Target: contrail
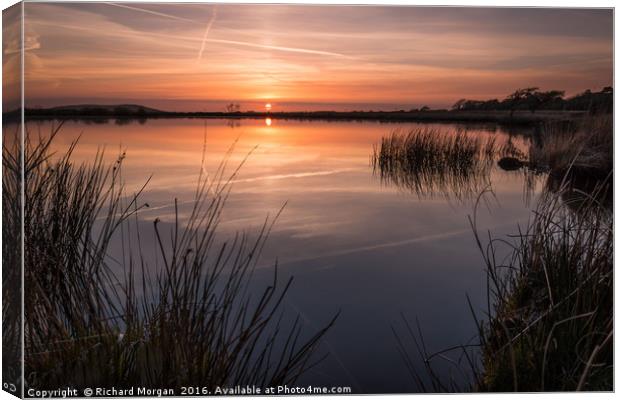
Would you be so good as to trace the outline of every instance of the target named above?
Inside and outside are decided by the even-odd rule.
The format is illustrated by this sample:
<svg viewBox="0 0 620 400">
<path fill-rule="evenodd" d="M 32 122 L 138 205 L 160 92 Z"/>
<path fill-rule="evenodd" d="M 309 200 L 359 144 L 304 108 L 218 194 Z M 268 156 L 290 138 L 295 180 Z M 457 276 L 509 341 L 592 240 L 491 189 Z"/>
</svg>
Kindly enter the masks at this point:
<svg viewBox="0 0 620 400">
<path fill-rule="evenodd" d="M 204 33 L 200 49 L 197 58 L 197 64 L 201 61 L 204 50 L 210 30 L 216 18 L 217 14 L 217 5 L 214 5 L 212 15 L 208 23 Z"/>
<path fill-rule="evenodd" d="M 421 243 L 435 240 L 446 239 L 455 236 L 461 235 L 472 232 L 471 228 L 464 228 L 438 233 L 419 236 L 411 238 L 363 246 L 339 250 L 334 251 L 319 255 L 291 259 L 283 262 L 279 262 L 279 266 L 283 267 L 295 263 L 313 260 L 317 260 L 332 257 L 344 256 L 357 253 L 395 247 L 417 243 Z M 499 229 L 507 227 L 513 226 L 520 221 L 517 219 L 508 223 L 496 224 L 488 229 Z M 319 270 L 331 268 L 330 266 L 317 269 Z"/>
<path fill-rule="evenodd" d="M 346 172 L 356 171 L 359 169 L 351 168 L 344 168 L 342 169 L 338 169 L 323 171 L 304 172 L 287 174 L 280 174 L 261 176 L 256 177 L 252 178 L 247 178 L 239 179 L 231 181 L 231 183 L 248 182 L 252 182 L 266 180 L 276 180 L 292 178 L 299 178 L 330 175 Z"/>
<path fill-rule="evenodd" d="M 325 254 L 294 259 L 279 263 L 279 266 L 283 266 L 289 264 L 303 261 L 316 260 L 329 257 L 335 257 L 348 255 L 363 252 L 377 250 L 386 248 L 397 247 L 405 245 L 436 240 L 443 239 L 464 234 L 464 233 L 471 232 L 471 228 L 464 228 L 462 229 L 455 230 L 434 234 L 430 234 L 421 236 L 417 236 L 412 238 L 363 246 L 333 251 Z"/>
<path fill-rule="evenodd" d="M 266 49 L 290 52 L 309 54 L 330 56 L 353 59 L 353 57 L 338 53 L 331 52 L 318 50 L 290 47 L 267 45 L 249 42 L 238 41 L 219 39 L 205 39 L 205 41 L 216 43 L 230 44 L 235 45 Z"/>
<path fill-rule="evenodd" d="M 289 47 L 266 45 L 250 42 L 227 40 L 222 39 L 200 38 L 178 35 L 173 35 L 154 32 L 145 32 L 126 30 L 119 30 L 121 29 L 103 31 L 99 29 L 91 27 L 66 24 L 61 24 L 38 20 L 31 20 L 31 23 L 41 25 L 57 27 L 95 33 L 101 35 L 115 36 L 125 38 L 145 38 L 154 37 L 179 40 L 189 42 L 196 42 L 200 41 L 216 43 L 227 44 L 256 48 L 267 49 L 279 51 L 328 56 L 351 59 L 356 59 L 356 57 L 348 56 L 344 54 L 310 49 Z M 186 20 L 187 22 L 198 23 L 194 21 Z M 176 19 L 181 17 L 168 16 Z M 147 10 L 140 10 L 147 12 Z"/>
<path fill-rule="evenodd" d="M 193 20 L 176 16 L 170 14 L 162 13 L 146 9 L 115 3 L 107 2 L 103 4 L 106 4 L 112 6 L 128 9 L 136 11 L 150 14 L 170 19 L 181 21 L 195 23 L 199 23 Z"/>
</svg>

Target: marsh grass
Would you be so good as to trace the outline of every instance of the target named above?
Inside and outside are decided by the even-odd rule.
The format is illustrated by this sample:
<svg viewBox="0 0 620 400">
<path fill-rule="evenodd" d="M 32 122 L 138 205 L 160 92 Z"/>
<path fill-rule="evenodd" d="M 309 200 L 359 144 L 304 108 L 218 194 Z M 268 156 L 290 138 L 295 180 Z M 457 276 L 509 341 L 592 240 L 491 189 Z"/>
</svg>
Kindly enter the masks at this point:
<svg viewBox="0 0 620 400">
<path fill-rule="evenodd" d="M 21 395 L 21 370 L 19 366 L 21 358 L 21 343 L 22 339 L 21 330 L 22 317 L 21 300 L 21 214 L 21 172 L 21 128 L 20 124 L 15 124 L 13 130 L 10 125 L 3 128 L 3 156 L 2 187 L 2 295 L 2 339 L 3 381 L 8 385 L 14 385 L 13 394 Z"/>
<path fill-rule="evenodd" d="M 478 230 L 475 213 L 471 221 L 476 241 L 485 262 L 487 278 L 487 309 L 482 312 L 468 302 L 478 334 L 468 343 L 433 352 L 427 349 L 420 323 L 415 330 L 403 316 L 407 329 L 394 330 L 400 352 L 420 390 L 436 392 L 481 392 L 600 391 L 613 391 L 613 213 L 599 201 L 600 193 L 591 193 L 586 201 L 582 199 L 571 206 L 566 203 L 565 196 L 571 189 L 566 181 L 560 190 L 543 194 L 527 226 L 510 238 L 495 238 Z M 489 195 L 486 191 L 480 195 L 476 209 L 484 196 Z M 606 187 L 602 182 L 598 187 L 602 192 Z"/>
<path fill-rule="evenodd" d="M 186 223 L 181 223 L 175 200 L 176 219 L 171 229 L 162 230 L 160 219 L 153 220 L 152 229 L 156 242 L 156 266 L 144 255 L 145 241 L 137 228 L 140 212 L 149 206 L 139 200 L 146 185 L 130 196 L 122 178 L 123 153 L 111 166 L 104 162 L 103 152 L 99 152 L 90 164 L 78 165 L 71 161 L 76 142 L 63 154 L 53 154 L 49 148 L 62 125 L 58 125 L 48 137 L 28 132 L 25 145 L 25 349 L 26 386 L 40 389 L 63 387 L 107 387 L 126 388 L 138 386 L 160 388 L 184 386 L 267 385 L 290 384 L 322 357 L 315 354 L 321 338 L 334 322 L 335 317 L 317 332 L 306 332 L 299 319 L 285 324 L 281 305 L 292 281 L 279 280 L 276 264 L 272 283 L 257 292 L 249 286 L 254 269 L 275 219 L 267 219 L 257 235 L 240 234 L 223 243 L 216 240 L 221 213 L 239 168 L 229 172 L 225 160 L 212 177 L 201 173 L 190 215 Z M 109 252 L 111 243 L 120 237 L 126 250 L 121 260 L 111 260 Z M 16 169 L 15 158 L 3 157 L 3 168 Z"/>
<path fill-rule="evenodd" d="M 394 330 L 400 352 L 421 391 L 446 392 L 479 391 L 506 392 L 573 391 L 578 390 L 613 391 L 613 210 L 611 206 L 613 171 L 613 140 L 612 119 L 607 115 L 583 120 L 579 125 L 546 125 L 541 136 L 533 139 L 528 153 L 513 149 L 509 142 L 497 151 L 502 155 L 525 159 L 524 184 L 529 192 L 541 178 L 546 181 L 528 224 L 509 237 L 497 238 L 479 231 L 476 216 L 479 206 L 493 192 L 487 189 L 479 194 L 474 214 L 470 220 L 476 241 L 484 260 L 487 278 L 487 306 L 483 313 L 468 302 L 478 332 L 472 342 L 434 352 L 427 350 L 419 323 L 416 329 L 404 318 L 406 329 Z"/>
<path fill-rule="evenodd" d="M 526 172 L 536 174 L 537 171 L 545 171 L 545 191 L 559 192 L 569 207 L 578 208 L 580 202 L 588 202 L 593 195 L 597 201 L 608 209 L 612 209 L 613 193 L 613 121 L 610 115 L 599 115 L 581 120 L 578 124 L 553 124 L 549 123 L 543 126 L 537 140 L 532 142 L 527 156 L 529 167 Z"/>
<path fill-rule="evenodd" d="M 498 148 L 495 137 L 482 138 L 459 131 L 447 134 L 431 129 L 417 129 L 404 133 L 396 131 L 382 138 L 379 145 L 374 146 L 371 161 L 374 170 L 383 182 L 411 191 L 421 197 L 430 197 L 440 194 L 461 199 L 473 195 L 489 184 L 489 176 Z"/>
<path fill-rule="evenodd" d="M 561 193 L 570 190 L 566 184 L 557 192 L 545 192 L 529 225 L 516 236 L 516 243 L 489 238 L 485 246 L 474 222 L 472 225 L 487 267 L 489 299 L 488 322 L 479 324 L 484 375 L 477 383 L 476 389 L 486 391 L 544 391 L 613 390 L 613 216 L 609 210 L 600 204 L 597 193 L 593 193 L 586 201 L 580 201 L 576 207 L 567 207 Z M 512 249 L 508 258 L 498 259 L 498 248 L 502 246 L 508 246 Z M 605 185 L 601 184 L 599 190 L 605 190 Z"/>
<path fill-rule="evenodd" d="M 603 180 L 613 168 L 613 119 L 611 115 L 600 115 L 593 117 L 585 118 L 576 124 L 568 124 L 548 123 L 543 126 L 540 135 L 539 143 L 530 147 L 529 156 L 529 164 L 546 166 L 551 172 L 561 179 L 568 173 L 575 175 L 588 175 L 593 179 Z"/>
</svg>

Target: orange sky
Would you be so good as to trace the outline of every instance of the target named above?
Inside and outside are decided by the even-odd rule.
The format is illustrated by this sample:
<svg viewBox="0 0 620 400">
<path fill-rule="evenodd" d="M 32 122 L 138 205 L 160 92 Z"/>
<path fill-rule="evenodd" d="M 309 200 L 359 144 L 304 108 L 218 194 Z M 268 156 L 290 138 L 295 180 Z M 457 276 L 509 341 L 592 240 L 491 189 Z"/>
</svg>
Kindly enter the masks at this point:
<svg viewBox="0 0 620 400">
<path fill-rule="evenodd" d="M 569 95 L 589 88 L 597 90 L 612 83 L 612 10 L 443 8 L 342 6 L 251 5 L 113 3 L 26 3 L 26 106 L 44 106 L 80 103 L 114 103 L 133 102 L 166 109 L 205 110 L 221 111 L 226 101 L 240 102 L 242 110 L 259 109 L 270 101 L 276 110 L 307 109 L 393 109 L 422 106 L 447 107 L 460 98 L 502 98 L 516 88 L 527 86 L 566 90 Z M 5 64 L 11 59 L 4 48 Z"/>
</svg>

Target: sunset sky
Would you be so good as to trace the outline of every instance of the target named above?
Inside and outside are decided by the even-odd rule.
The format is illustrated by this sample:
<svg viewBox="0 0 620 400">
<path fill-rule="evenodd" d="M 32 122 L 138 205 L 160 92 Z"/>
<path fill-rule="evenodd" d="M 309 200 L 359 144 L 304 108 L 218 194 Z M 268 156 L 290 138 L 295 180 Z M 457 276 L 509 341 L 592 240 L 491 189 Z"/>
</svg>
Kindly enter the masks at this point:
<svg viewBox="0 0 620 400">
<path fill-rule="evenodd" d="M 396 109 L 422 106 L 448 107 L 460 98 L 502 98 L 516 88 L 528 86 L 565 90 L 570 96 L 586 89 L 598 90 L 612 84 L 613 15 L 611 10 L 518 9 L 254 5 L 109 3 L 26 3 L 26 106 L 45 106 L 82 103 L 137 103 L 169 110 L 221 110 L 226 102 L 239 102 L 242 110 L 261 110 L 268 101 L 277 110 L 310 109 Z M 11 49 L 4 45 L 5 63 L 10 62 Z"/>
</svg>

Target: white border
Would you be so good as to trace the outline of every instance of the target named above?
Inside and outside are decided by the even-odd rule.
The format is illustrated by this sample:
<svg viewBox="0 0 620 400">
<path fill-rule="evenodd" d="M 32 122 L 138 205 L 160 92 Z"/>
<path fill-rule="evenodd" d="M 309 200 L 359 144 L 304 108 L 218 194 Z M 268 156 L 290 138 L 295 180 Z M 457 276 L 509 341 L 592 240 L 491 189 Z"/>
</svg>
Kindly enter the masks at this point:
<svg viewBox="0 0 620 400">
<path fill-rule="evenodd" d="M 519 1 L 509 0 L 472 0 L 468 1 L 448 0 L 373 0 L 317 0 L 307 1 L 301 0 L 271 1 L 249 0 L 221 0 L 216 3 L 241 4 L 298 4 L 333 5 L 391 5 L 414 6 L 458 6 L 481 7 L 546 7 L 569 8 L 615 8 L 615 1 L 605 0 L 592 0 L 588 1 L 578 0 L 523 0 Z M 465 396 L 469 399 L 486 399 L 498 397 L 508 400 L 515 400 L 541 398 L 554 400 L 559 399 L 609 399 L 616 396 L 612 393 L 570 393 L 516 394 L 466 394 L 462 395 L 450 394 L 446 395 L 438 394 L 433 395 L 419 394 L 378 395 L 373 397 L 380 399 L 388 399 L 392 397 L 412 399 L 437 399 L 452 398 L 456 396 Z M 615 123 L 615 116 L 618 115 L 620 98 L 615 83 L 616 72 L 618 64 L 616 48 L 618 32 L 615 28 L 615 14 L 614 16 L 614 85 L 614 137 L 617 138 L 618 129 Z M 343 399 L 364 399 L 369 395 L 333 396 L 288 396 L 284 398 L 318 398 L 328 400 Z M 148 0 L 153 3 L 214 3 L 214 1 L 186 0 L 182 1 Z M 614 340 L 614 360 L 618 359 L 619 346 L 617 334 Z M 0 5 L 3 10 L 17 2 L 9 0 L 0 0 Z M 235 399 L 264 399 L 266 396 L 234 396 Z M 0 400 L 7 400 L 16 398 L 0 390 Z M 620 154 L 620 140 L 614 140 L 614 154 Z M 614 306 L 618 303 L 619 298 L 617 281 L 615 281 Z M 614 373 L 615 387 L 618 383 L 619 369 L 616 365 Z M 620 180 L 615 173 L 614 180 L 614 189 L 618 187 Z M 615 235 L 613 245 L 617 248 L 620 241 Z M 614 197 L 614 211 L 619 201 Z M 92 2 L 86 1 L 66 0 L 65 2 Z M 142 1 L 128 0 L 122 1 L 139 3 Z M 22 79 L 22 93 L 24 93 L 24 83 Z M 614 212 L 614 224 L 618 221 Z M 23 51 L 22 53 L 22 78 L 23 73 Z M 22 272 L 22 286 L 23 284 L 23 270 Z M 22 108 L 24 98 L 22 96 Z"/>
</svg>

